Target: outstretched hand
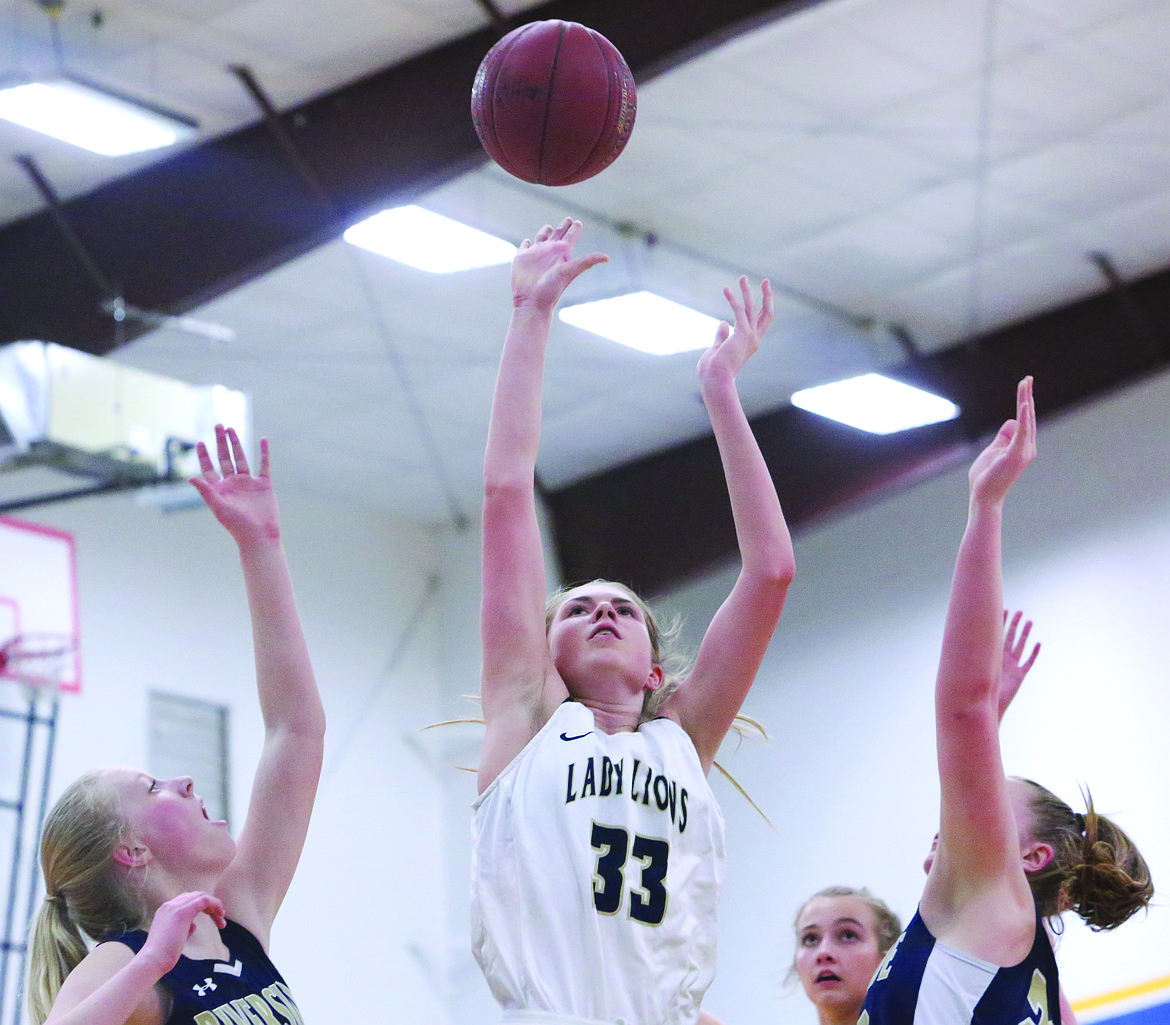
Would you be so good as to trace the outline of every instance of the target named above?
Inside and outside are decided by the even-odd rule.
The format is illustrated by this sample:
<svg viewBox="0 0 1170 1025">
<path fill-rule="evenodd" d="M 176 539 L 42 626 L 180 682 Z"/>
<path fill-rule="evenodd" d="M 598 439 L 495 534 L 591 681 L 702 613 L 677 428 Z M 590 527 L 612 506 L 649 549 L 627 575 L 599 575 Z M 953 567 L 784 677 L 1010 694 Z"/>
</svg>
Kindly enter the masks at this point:
<svg viewBox="0 0 1170 1025">
<path fill-rule="evenodd" d="M 1036 643 L 1027 659 L 1022 661 L 1032 626 L 1032 620 L 1026 620 L 1018 638 L 1016 633 L 1022 617 L 1022 611 L 1016 611 L 1009 622 L 1008 618 L 1009 612 L 1004 610 L 1004 620 L 1006 628 L 1003 649 L 1003 656 L 998 707 L 1000 720 L 1017 693 L 1024 679 L 1034 663 L 1040 651 L 1041 643 Z"/>
<path fill-rule="evenodd" d="M 250 471 L 245 453 L 235 430 L 216 425 L 218 473 L 204 442 L 199 442 L 197 449 L 202 475 L 188 478 L 214 515 L 238 543 L 265 538 L 279 538 L 280 530 L 277 504 L 271 485 L 268 441 L 263 437 L 260 442 L 260 468 L 255 476 Z"/>
<path fill-rule="evenodd" d="M 566 217 L 558 226 L 543 226 L 533 239 L 524 239 L 512 264 L 511 278 L 514 308 L 529 307 L 551 311 L 569 284 L 584 271 L 609 259 L 605 254 L 599 253 L 573 258 L 572 251 L 582 232 L 582 222 Z"/>
<path fill-rule="evenodd" d="M 971 501 L 1001 503 L 1008 491 L 1036 456 L 1036 419 L 1032 389 L 1033 379 L 1029 376 L 1019 382 L 1017 393 L 1017 416 L 1003 425 L 992 442 L 977 457 L 969 471 Z"/>
<path fill-rule="evenodd" d="M 734 328 L 725 321 L 719 324 L 714 342 L 701 356 L 699 364 L 700 379 L 707 378 L 722 371 L 734 377 L 756 350 L 774 318 L 773 295 L 769 280 L 765 279 L 761 282 L 761 305 L 757 310 L 751 287 L 746 276 L 739 278 L 739 296 L 729 286 L 723 290 L 733 312 Z"/>
<path fill-rule="evenodd" d="M 194 932 L 196 915 L 206 913 L 213 919 L 220 930 L 226 926 L 225 910 L 221 901 L 205 892 L 194 891 L 181 894 L 159 906 L 153 917 L 141 953 L 154 962 L 161 975 L 171 970 L 177 962 L 188 939 Z"/>
</svg>

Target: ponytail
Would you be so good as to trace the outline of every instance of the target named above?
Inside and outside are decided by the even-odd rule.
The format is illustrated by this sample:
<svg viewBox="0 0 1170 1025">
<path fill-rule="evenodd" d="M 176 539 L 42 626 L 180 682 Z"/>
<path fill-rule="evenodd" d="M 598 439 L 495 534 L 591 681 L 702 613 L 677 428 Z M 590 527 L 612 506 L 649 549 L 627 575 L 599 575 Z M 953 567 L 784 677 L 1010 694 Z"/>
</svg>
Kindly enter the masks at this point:
<svg viewBox="0 0 1170 1025">
<path fill-rule="evenodd" d="M 1054 852 L 1052 860 L 1042 869 L 1028 875 L 1040 915 L 1047 917 L 1072 909 L 1093 929 L 1098 931 L 1116 928 L 1148 905 L 1154 893 L 1148 865 L 1128 835 L 1109 819 L 1094 810 L 1091 797 L 1086 790 L 1086 813 L 1079 814 L 1045 788 L 1029 780 L 1025 780 L 1033 792 L 1031 804 L 1033 838 L 1051 845 Z"/>
<path fill-rule="evenodd" d="M 58 895 L 46 898 L 37 917 L 32 940 L 30 958 L 29 1013 L 33 1025 L 42 1025 L 47 1018 L 57 994 L 65 979 L 87 954 L 88 947 L 69 914 L 65 900 Z"/>
<path fill-rule="evenodd" d="M 35 924 L 30 953 L 29 984 L 29 1011 L 33 1025 L 43 1025 L 66 977 L 87 956 L 90 941 L 99 943 L 121 932 L 142 926 L 147 912 L 140 895 L 125 884 L 112 857 L 116 845 L 124 839 L 125 825 L 116 794 L 101 782 L 101 772 L 91 772 L 74 782 L 63 794 L 47 817 L 41 839 L 41 859 L 47 894 Z"/>
<path fill-rule="evenodd" d="M 1067 888 L 1068 903 L 1095 930 L 1113 929 L 1149 904 L 1154 892 L 1148 866 L 1128 835 L 1109 819 L 1094 812 L 1090 803 L 1084 818 L 1084 833 L 1080 851 L 1080 863 Z"/>
</svg>

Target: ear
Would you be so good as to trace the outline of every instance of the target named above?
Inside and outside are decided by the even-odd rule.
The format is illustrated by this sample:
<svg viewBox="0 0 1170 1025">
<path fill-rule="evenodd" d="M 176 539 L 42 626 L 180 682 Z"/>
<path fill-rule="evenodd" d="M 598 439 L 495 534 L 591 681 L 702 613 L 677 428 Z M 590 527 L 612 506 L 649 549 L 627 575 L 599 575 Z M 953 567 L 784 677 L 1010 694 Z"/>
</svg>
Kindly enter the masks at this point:
<svg viewBox="0 0 1170 1025">
<path fill-rule="evenodd" d="M 658 690 L 662 685 L 664 681 L 664 673 L 662 667 L 657 664 L 653 666 L 644 689 L 652 691 Z"/>
<path fill-rule="evenodd" d="M 1021 851 L 1023 865 L 1025 872 L 1035 872 L 1041 870 L 1051 863 L 1054 857 L 1054 848 L 1050 844 L 1033 841 L 1024 846 Z"/>
<path fill-rule="evenodd" d="M 117 844 L 112 853 L 112 856 L 115 862 L 129 868 L 139 868 L 144 867 L 152 860 L 152 856 L 148 848 L 140 844 L 129 842 Z"/>
</svg>

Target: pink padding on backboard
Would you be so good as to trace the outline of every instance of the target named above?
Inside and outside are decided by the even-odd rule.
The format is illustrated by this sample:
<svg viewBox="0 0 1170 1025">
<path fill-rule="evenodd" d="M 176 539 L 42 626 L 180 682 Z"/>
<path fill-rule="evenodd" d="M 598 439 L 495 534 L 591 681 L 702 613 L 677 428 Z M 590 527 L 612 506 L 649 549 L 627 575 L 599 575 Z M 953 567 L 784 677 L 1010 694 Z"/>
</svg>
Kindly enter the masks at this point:
<svg viewBox="0 0 1170 1025">
<path fill-rule="evenodd" d="M 75 544 L 73 536 L 66 532 L 9 517 L 0 517 L 0 644 L 7 642 L 16 634 L 56 634 L 72 637 L 77 647 L 69 659 L 60 686 L 63 691 L 79 692 L 81 688 L 81 665 Z M 13 678 L 11 673 L 0 671 L 0 680 Z"/>
</svg>

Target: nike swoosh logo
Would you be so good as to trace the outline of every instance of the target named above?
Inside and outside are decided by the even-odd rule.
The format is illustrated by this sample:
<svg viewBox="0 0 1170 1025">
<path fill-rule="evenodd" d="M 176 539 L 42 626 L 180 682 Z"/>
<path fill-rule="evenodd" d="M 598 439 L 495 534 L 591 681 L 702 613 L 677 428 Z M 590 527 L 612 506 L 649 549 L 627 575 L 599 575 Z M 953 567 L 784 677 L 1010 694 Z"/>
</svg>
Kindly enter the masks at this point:
<svg viewBox="0 0 1170 1025">
<path fill-rule="evenodd" d="M 560 735 L 560 739 L 564 741 L 573 741 L 589 735 L 594 731 L 588 731 L 585 733 L 574 736 L 568 736 L 564 731 Z"/>
</svg>

